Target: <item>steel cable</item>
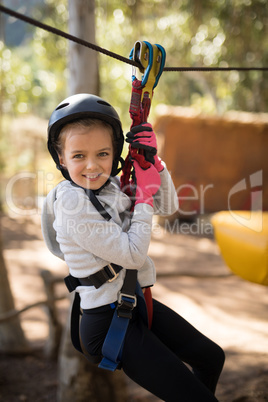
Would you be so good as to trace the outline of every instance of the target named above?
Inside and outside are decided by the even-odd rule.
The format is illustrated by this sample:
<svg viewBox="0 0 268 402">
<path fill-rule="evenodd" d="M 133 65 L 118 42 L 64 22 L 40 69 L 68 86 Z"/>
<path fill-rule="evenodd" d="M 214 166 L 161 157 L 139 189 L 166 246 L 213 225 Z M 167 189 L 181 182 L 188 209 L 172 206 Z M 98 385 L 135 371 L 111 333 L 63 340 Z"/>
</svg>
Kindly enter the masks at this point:
<svg viewBox="0 0 268 402">
<path fill-rule="evenodd" d="M 10 9 L 1 5 L 0 6 L 0 12 L 2 12 L 32 25 L 69 40 L 74 42 L 80 45 L 84 46 L 113 58 L 138 68 L 140 67 L 139 63 L 117 54 L 108 50 L 65 32 L 49 25 L 48 25 Z M 268 71 L 268 67 L 164 67 L 164 71 L 172 72 L 173 71 L 185 72 L 190 71 L 200 71 L 202 72 L 219 71 Z"/>
</svg>

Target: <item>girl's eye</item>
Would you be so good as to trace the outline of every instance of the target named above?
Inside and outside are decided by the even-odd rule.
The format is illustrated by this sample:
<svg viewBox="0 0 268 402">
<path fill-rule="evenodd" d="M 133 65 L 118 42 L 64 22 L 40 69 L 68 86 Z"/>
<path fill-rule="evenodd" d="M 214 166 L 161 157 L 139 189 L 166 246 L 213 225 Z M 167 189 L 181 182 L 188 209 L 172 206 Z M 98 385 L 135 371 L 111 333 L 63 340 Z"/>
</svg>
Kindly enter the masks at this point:
<svg viewBox="0 0 268 402">
<path fill-rule="evenodd" d="M 105 151 L 104 151 L 100 153 L 99 154 L 100 157 L 104 157 L 109 155 L 109 153 Z"/>
<path fill-rule="evenodd" d="M 75 159 L 79 159 L 83 158 L 83 155 L 81 154 L 76 154 L 72 157 Z"/>
</svg>

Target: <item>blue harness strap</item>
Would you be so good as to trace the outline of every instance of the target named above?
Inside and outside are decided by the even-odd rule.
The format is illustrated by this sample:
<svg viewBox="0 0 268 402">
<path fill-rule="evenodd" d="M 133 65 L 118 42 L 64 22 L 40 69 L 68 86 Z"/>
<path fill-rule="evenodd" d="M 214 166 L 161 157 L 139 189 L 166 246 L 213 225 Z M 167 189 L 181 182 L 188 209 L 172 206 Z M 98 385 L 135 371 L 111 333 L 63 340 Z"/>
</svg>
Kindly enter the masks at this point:
<svg viewBox="0 0 268 402">
<path fill-rule="evenodd" d="M 132 317 L 132 313 L 131 312 L 134 307 L 134 304 L 128 316 L 126 315 L 128 314 L 120 315 L 120 304 L 114 312 L 113 318 L 108 331 L 102 348 L 102 352 L 103 358 L 99 365 L 99 367 L 107 370 L 114 371 L 118 368 L 121 362 L 123 348 L 125 336 L 128 328 L 129 322 Z M 146 325 L 148 325 L 148 319 L 146 305 L 143 293 L 138 281 L 136 281 L 135 286 L 135 292 L 138 298 L 138 307 L 142 317 Z M 122 296 L 122 300 L 124 298 L 127 303 L 133 303 L 133 297 Z M 128 270 L 126 276 L 131 275 L 132 271 Z M 132 281 L 135 274 L 132 274 Z M 121 295 L 123 294 L 122 292 L 124 285 L 121 291 Z"/>
<path fill-rule="evenodd" d="M 107 370 L 114 371 L 117 369 L 121 361 L 121 358 L 124 341 L 129 322 L 129 318 L 122 317 L 118 317 L 116 310 L 115 312 L 112 321 L 104 342 L 102 349 L 102 353 L 103 357 L 101 363 L 100 361 L 99 367 Z"/>
</svg>

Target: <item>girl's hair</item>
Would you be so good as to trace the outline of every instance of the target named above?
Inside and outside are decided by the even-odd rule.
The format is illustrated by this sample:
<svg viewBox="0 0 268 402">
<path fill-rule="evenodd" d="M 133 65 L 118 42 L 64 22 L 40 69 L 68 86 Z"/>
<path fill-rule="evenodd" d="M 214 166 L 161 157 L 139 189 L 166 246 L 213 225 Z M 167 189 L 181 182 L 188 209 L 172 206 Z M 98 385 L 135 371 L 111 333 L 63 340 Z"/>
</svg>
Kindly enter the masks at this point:
<svg viewBox="0 0 268 402">
<path fill-rule="evenodd" d="M 115 138 L 113 134 L 113 129 L 111 125 L 104 121 L 99 119 L 87 118 L 83 118 L 85 119 L 81 119 L 75 120 L 69 123 L 62 127 L 56 141 L 54 142 L 54 146 L 56 150 L 59 155 L 62 155 L 64 144 L 65 138 L 68 131 L 72 128 L 80 127 L 93 128 L 100 128 L 105 129 L 109 131 L 112 138 L 112 143 L 113 147 L 114 155 L 116 155 L 116 142 Z"/>
</svg>

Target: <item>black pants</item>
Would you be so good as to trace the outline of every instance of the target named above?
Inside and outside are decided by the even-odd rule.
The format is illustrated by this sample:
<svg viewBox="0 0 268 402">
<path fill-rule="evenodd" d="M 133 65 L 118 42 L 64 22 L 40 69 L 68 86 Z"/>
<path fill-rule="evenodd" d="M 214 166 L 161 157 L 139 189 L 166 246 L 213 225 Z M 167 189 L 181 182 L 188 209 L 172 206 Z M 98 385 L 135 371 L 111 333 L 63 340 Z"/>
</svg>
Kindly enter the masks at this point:
<svg viewBox="0 0 268 402">
<path fill-rule="evenodd" d="M 145 325 L 137 309 L 134 309 L 133 317 L 129 324 L 125 340 L 122 357 L 122 369 L 132 380 L 161 399 L 168 402 L 213 402 L 217 401 L 214 395 L 216 387 L 225 359 L 224 353 L 221 348 L 198 331 L 179 315 L 172 310 L 153 299 L 153 319 L 151 331 Z M 101 353 L 101 349 L 114 312 L 108 305 L 97 309 L 85 310 L 81 322 L 81 339 L 89 354 L 97 355 Z M 192 369 L 191 371 L 184 363 L 188 364 Z"/>
</svg>

